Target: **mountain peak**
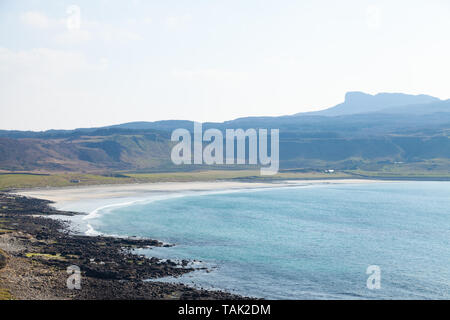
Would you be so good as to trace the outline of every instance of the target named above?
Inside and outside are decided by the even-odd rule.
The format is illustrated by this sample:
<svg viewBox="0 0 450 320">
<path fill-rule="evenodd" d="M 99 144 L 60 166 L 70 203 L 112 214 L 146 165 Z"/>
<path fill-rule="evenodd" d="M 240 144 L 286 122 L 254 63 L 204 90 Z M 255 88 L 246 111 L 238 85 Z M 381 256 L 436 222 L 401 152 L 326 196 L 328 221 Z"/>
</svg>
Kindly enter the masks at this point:
<svg viewBox="0 0 450 320">
<path fill-rule="evenodd" d="M 316 112 L 311 113 L 309 114 L 332 116 L 355 114 L 375 112 L 393 107 L 405 106 L 410 105 L 427 104 L 441 101 L 440 99 L 427 95 L 414 95 L 399 93 L 380 93 L 373 95 L 357 91 L 352 91 L 346 93 L 344 102 L 333 107 Z"/>
<path fill-rule="evenodd" d="M 350 91 L 345 94 L 345 103 L 349 103 L 351 104 L 355 103 L 364 99 L 370 99 L 370 97 L 374 97 L 371 95 L 363 92 L 357 91 Z"/>
</svg>

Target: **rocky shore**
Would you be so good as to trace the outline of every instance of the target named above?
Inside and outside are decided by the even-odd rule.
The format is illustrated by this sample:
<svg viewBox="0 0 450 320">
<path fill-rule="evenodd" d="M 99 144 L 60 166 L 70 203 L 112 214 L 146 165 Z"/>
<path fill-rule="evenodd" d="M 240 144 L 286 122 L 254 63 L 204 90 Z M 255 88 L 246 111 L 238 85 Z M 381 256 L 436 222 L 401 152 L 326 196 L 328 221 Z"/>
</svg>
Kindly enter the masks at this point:
<svg viewBox="0 0 450 320">
<path fill-rule="evenodd" d="M 243 297 L 219 291 L 210 291 L 192 288 L 181 284 L 172 284 L 143 280 L 171 276 L 178 276 L 195 270 L 188 261 L 178 262 L 147 257 L 133 253 L 133 249 L 163 246 L 158 240 L 127 238 L 118 238 L 99 236 L 93 237 L 69 233 L 67 223 L 47 217 L 53 215 L 74 215 L 78 213 L 59 211 L 52 208 L 49 201 L 20 196 L 8 193 L 0 193 L 0 299 L 150 299 L 243 299 Z M 81 272 L 81 289 L 68 289 L 67 284 L 68 274 L 66 269 L 70 266 L 78 266 Z"/>
</svg>

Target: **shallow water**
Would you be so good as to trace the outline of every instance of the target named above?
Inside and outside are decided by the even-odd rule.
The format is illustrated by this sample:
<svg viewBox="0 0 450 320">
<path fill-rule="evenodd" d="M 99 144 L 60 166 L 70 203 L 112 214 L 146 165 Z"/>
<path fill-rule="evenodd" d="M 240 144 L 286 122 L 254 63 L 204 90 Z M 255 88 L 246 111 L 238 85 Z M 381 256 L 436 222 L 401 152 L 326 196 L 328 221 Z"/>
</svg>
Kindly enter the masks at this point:
<svg viewBox="0 0 450 320">
<path fill-rule="evenodd" d="M 232 191 L 228 192 L 165 195 L 149 200 L 102 208 L 85 220 L 95 232 L 118 235 L 148 237 L 176 244 L 173 248 L 159 248 L 139 251 L 149 255 L 168 258 L 201 260 L 212 268 L 212 272 L 193 272 L 173 281 L 191 283 L 208 288 L 217 288 L 252 296 L 279 299 L 362 299 L 370 298 L 429 299 L 450 299 L 450 182 L 399 182 L 349 185 L 319 185 L 315 186 Z M 378 265 L 381 269 L 381 289 L 369 290 L 366 285 L 368 265 Z"/>
</svg>

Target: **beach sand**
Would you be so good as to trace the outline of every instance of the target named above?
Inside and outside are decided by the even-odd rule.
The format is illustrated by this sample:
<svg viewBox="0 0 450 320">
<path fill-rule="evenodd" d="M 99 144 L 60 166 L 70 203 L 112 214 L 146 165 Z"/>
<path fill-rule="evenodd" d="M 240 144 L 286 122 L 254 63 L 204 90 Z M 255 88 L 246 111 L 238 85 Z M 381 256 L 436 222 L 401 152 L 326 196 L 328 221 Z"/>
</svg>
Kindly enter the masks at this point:
<svg viewBox="0 0 450 320">
<path fill-rule="evenodd" d="M 198 192 L 264 188 L 317 185 L 318 184 L 343 184 L 368 183 L 381 182 L 378 180 L 354 179 L 335 179 L 331 180 L 293 180 L 270 182 L 265 183 L 255 182 L 222 181 L 200 182 L 166 182 L 116 185 L 103 185 L 72 187 L 58 188 L 43 188 L 37 189 L 19 190 L 14 193 L 24 196 L 53 201 L 56 208 L 62 208 L 68 204 L 102 199 L 107 201 L 109 198 L 112 201 L 123 198 L 138 198 L 150 196 L 163 193 Z"/>
<path fill-rule="evenodd" d="M 379 182 L 375 180 L 341 179 L 343 180 L 298 180 L 280 181 L 269 183 L 226 181 L 196 182 L 174 182 L 138 184 L 89 186 L 19 190 L 15 192 L 28 198 L 3 194 L 5 216 L 4 222 L 7 233 L 0 235 L 0 248 L 4 250 L 9 257 L 8 263 L 0 275 L 0 288 L 17 299 L 213 299 L 243 299 L 243 297 L 220 291 L 206 291 L 179 284 L 152 282 L 142 282 L 143 279 L 157 279 L 163 277 L 179 275 L 193 270 L 181 269 L 171 261 L 161 262 L 159 258 L 142 257 L 122 249 L 132 244 L 138 247 L 144 247 L 149 244 L 159 246 L 165 244 L 154 240 L 148 239 L 118 238 L 105 236 L 97 237 L 68 233 L 68 225 L 63 223 L 62 215 L 68 214 L 67 219 L 71 216 L 71 212 L 63 212 L 47 207 L 47 203 L 32 198 L 54 201 L 53 207 L 64 210 L 68 208 L 87 213 L 106 204 L 123 203 L 125 199 L 144 199 L 160 195 L 173 195 L 177 193 L 235 191 L 262 188 L 310 186 L 324 184 L 357 184 Z M 65 269 L 69 264 L 80 266 L 84 273 L 83 290 L 74 294 L 65 288 L 66 274 Z M 45 257 L 56 254 L 62 254 L 62 260 L 49 260 Z M 82 219 L 88 215 L 73 215 L 74 219 Z M 28 252 L 33 252 L 33 259 L 26 256 Z M 128 277 L 132 280 L 122 282 L 123 277 Z M 42 213 L 38 216 L 34 215 L 36 210 Z M 100 261 L 99 265 L 88 261 Z"/>
</svg>

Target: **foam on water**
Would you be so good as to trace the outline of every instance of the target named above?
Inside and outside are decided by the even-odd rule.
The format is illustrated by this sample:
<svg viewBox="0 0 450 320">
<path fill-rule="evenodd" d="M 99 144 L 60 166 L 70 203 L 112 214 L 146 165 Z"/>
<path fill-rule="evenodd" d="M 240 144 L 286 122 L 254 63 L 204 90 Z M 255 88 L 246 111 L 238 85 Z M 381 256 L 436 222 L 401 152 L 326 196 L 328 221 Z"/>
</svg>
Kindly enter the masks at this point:
<svg viewBox="0 0 450 320">
<path fill-rule="evenodd" d="M 450 182 L 402 182 L 346 185 L 326 185 L 244 190 L 232 190 L 172 193 L 137 199 L 123 199 L 114 203 L 104 203 L 91 211 L 90 217 L 80 222 L 89 224 L 88 233 L 148 237 L 177 245 L 170 248 L 140 249 L 139 253 L 162 258 L 200 260 L 212 270 L 189 273 L 177 279 L 169 278 L 161 281 L 177 282 L 224 290 L 251 296 L 279 299 L 379 299 L 394 298 L 405 299 L 450 298 Z M 369 265 L 380 265 L 382 272 L 382 286 L 380 290 L 369 290 L 366 286 L 366 270 Z"/>
</svg>

